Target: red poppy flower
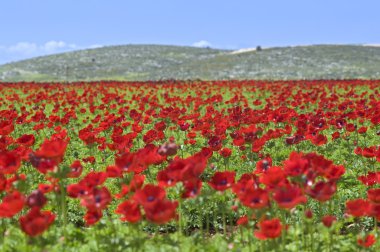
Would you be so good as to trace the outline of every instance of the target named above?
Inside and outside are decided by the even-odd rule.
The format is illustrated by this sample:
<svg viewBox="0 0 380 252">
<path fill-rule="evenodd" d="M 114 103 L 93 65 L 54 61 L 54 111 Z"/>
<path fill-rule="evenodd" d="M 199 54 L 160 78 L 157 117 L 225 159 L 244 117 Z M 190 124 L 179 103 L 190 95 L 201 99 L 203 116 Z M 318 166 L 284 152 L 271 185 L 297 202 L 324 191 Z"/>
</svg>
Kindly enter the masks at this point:
<svg viewBox="0 0 380 252">
<path fill-rule="evenodd" d="M 165 198 L 166 194 L 165 190 L 161 187 L 150 184 L 145 185 L 142 189 L 137 190 L 134 196 L 135 201 L 140 204 L 144 207 L 145 210 L 150 208 L 154 206 L 157 202 L 162 200 Z"/>
<path fill-rule="evenodd" d="M 327 143 L 327 137 L 325 135 L 320 134 L 316 135 L 317 136 L 311 138 L 311 141 L 314 145 L 319 146 L 323 145 Z"/>
<path fill-rule="evenodd" d="M 111 195 L 109 191 L 106 187 L 101 187 L 103 188 L 93 188 L 89 193 L 89 194 L 83 196 L 81 200 L 81 205 L 87 208 L 88 210 L 93 212 L 105 209 L 112 200 Z"/>
<path fill-rule="evenodd" d="M 237 225 L 241 226 L 245 226 L 248 225 L 249 220 L 248 219 L 247 215 L 243 215 L 245 216 L 241 216 L 237 221 Z"/>
<path fill-rule="evenodd" d="M 177 216 L 176 213 L 176 209 L 178 206 L 178 201 L 159 200 L 153 207 L 149 208 L 144 208 L 145 210 L 146 219 L 156 224 L 164 224 L 166 223 Z"/>
<path fill-rule="evenodd" d="M 334 216 L 330 215 L 325 215 L 327 216 L 322 217 L 322 221 L 323 225 L 327 227 L 331 227 L 333 223 L 334 222 L 338 219 Z"/>
<path fill-rule="evenodd" d="M 106 180 L 107 178 L 107 173 L 105 172 L 89 172 L 81 181 L 81 183 L 86 184 L 87 187 L 92 188 L 96 186 L 102 185 Z"/>
<path fill-rule="evenodd" d="M 284 161 L 284 169 L 285 173 L 289 176 L 293 176 L 294 177 L 302 175 L 306 170 L 308 166 L 308 160 L 307 160 L 303 158 L 303 154 L 301 153 L 292 152 L 289 157 L 289 159 Z"/>
<path fill-rule="evenodd" d="M 281 167 L 273 166 L 274 167 L 270 167 L 265 173 L 264 172 L 260 178 L 260 182 L 265 185 L 266 185 L 267 188 L 270 189 L 280 186 L 286 183 L 287 183 L 286 177 L 284 172 Z"/>
<path fill-rule="evenodd" d="M 232 150 L 228 148 L 224 148 L 219 151 L 219 152 L 221 155 L 222 156 L 225 158 L 229 157 L 230 155 L 231 157 L 232 151 Z"/>
<path fill-rule="evenodd" d="M 208 140 L 208 144 L 210 148 L 214 151 L 217 151 L 221 149 L 222 148 L 223 140 L 220 136 L 213 136 Z"/>
<path fill-rule="evenodd" d="M 368 248 L 375 244 L 376 240 L 375 236 L 373 234 L 369 234 L 362 238 L 358 238 L 357 242 L 358 244 L 359 245 L 363 247 Z"/>
<path fill-rule="evenodd" d="M 269 157 L 267 157 L 261 160 L 256 163 L 256 171 L 255 169 L 254 173 L 261 173 L 267 171 L 272 165 L 272 159 Z"/>
<path fill-rule="evenodd" d="M 55 219 L 55 215 L 49 211 L 40 211 L 39 207 L 34 207 L 25 215 L 20 217 L 19 221 L 21 226 L 21 228 L 24 232 L 30 236 L 36 236 L 41 234 L 53 223 Z"/>
<path fill-rule="evenodd" d="M 307 199 L 303 194 L 303 193 L 299 187 L 294 185 L 289 185 L 282 187 L 275 190 L 273 194 L 273 199 L 276 201 L 280 208 L 292 209 L 293 208 L 297 205 L 306 203 Z"/>
<path fill-rule="evenodd" d="M 83 196 L 88 194 L 91 189 L 83 183 L 78 183 L 76 184 L 71 184 L 67 186 L 67 193 L 69 197 L 75 198 L 79 198 Z"/>
<path fill-rule="evenodd" d="M 52 139 L 50 140 L 45 140 L 38 150 L 35 152 L 35 156 L 39 158 L 49 159 L 52 160 L 57 164 L 59 164 L 62 160 L 66 150 L 68 143 L 68 141 L 64 139 Z"/>
<path fill-rule="evenodd" d="M 326 170 L 324 174 L 327 179 L 332 180 L 337 180 L 341 178 L 341 177 L 345 172 L 345 167 L 342 165 L 330 165 Z"/>
<path fill-rule="evenodd" d="M 35 143 L 35 139 L 34 135 L 30 134 L 25 134 L 23 135 L 16 140 L 17 143 L 21 145 L 27 146 L 27 147 L 31 146 Z"/>
<path fill-rule="evenodd" d="M 332 135 L 332 139 L 334 140 L 340 138 L 340 133 L 338 132 L 334 132 Z"/>
<path fill-rule="evenodd" d="M 24 206 L 25 198 L 21 193 L 17 191 L 13 191 L 13 192 L 6 195 L 3 199 L 1 204 L 0 205 L 0 217 L 3 218 L 11 218 L 22 210 Z"/>
<path fill-rule="evenodd" d="M 93 211 L 88 210 L 85 215 L 84 218 L 85 222 L 87 226 L 90 226 L 95 224 L 102 218 L 103 214 L 101 210 Z"/>
<path fill-rule="evenodd" d="M 3 136 L 8 135 L 13 132 L 14 128 L 13 121 L 11 120 L 3 120 L 1 121 L 0 122 L 0 136 Z"/>
<path fill-rule="evenodd" d="M 279 237 L 281 235 L 282 229 L 283 228 L 281 223 L 279 219 L 277 218 L 273 218 L 275 219 L 267 220 L 263 220 L 259 222 L 259 230 L 254 232 L 255 237 L 261 240 L 272 239 Z"/>
<path fill-rule="evenodd" d="M 380 203 L 380 188 L 372 188 L 374 189 L 369 189 L 367 192 L 367 198 L 372 202 L 378 204 Z"/>
<path fill-rule="evenodd" d="M 138 222 L 141 218 L 141 214 L 139 206 L 136 202 L 128 200 L 129 201 L 125 201 L 118 205 L 117 210 L 116 208 L 115 213 L 122 215 L 121 220 L 129 222 L 134 223 Z"/>
<path fill-rule="evenodd" d="M 243 193 L 238 196 L 240 200 L 243 205 L 253 209 L 260 209 L 268 206 L 269 204 L 269 198 L 268 193 L 267 191 L 260 188 L 249 188 Z"/>
<path fill-rule="evenodd" d="M 351 200 L 346 202 L 346 208 L 347 214 L 349 214 L 355 217 L 360 217 L 365 216 L 369 214 L 371 209 L 371 205 L 369 201 L 362 199 L 358 199 L 354 200 Z"/>
<path fill-rule="evenodd" d="M 139 174 L 135 174 L 130 182 L 129 186 L 130 190 L 130 191 L 134 192 L 142 187 L 144 183 L 145 179 L 145 175 Z"/>
<path fill-rule="evenodd" d="M 253 188 L 255 189 L 259 187 L 258 183 L 257 179 L 258 180 L 256 176 L 252 174 L 244 173 L 241 177 L 232 187 L 232 191 L 238 196 L 243 194 L 248 190 L 252 189 Z"/>
<path fill-rule="evenodd" d="M 20 159 L 16 153 L 12 151 L 0 151 L 0 174 L 14 174 L 19 168 L 21 164 L 21 160 Z"/>
<path fill-rule="evenodd" d="M 54 189 L 54 185 L 50 184 L 39 184 L 38 187 L 38 191 L 39 189 L 42 193 L 46 194 L 44 193 L 48 193 L 50 192 Z"/>
<path fill-rule="evenodd" d="M 0 174 L 0 192 L 2 192 L 6 189 L 7 185 L 7 181 L 6 177 L 2 174 Z"/>
<path fill-rule="evenodd" d="M 79 160 L 75 160 L 70 166 L 70 170 L 68 174 L 67 175 L 68 178 L 77 178 L 81 175 L 83 168 L 83 167 Z"/>
<path fill-rule="evenodd" d="M 183 182 L 183 185 L 185 190 L 182 194 L 181 197 L 184 198 L 193 198 L 197 196 L 201 191 L 202 185 L 202 181 L 198 179 L 193 179 L 195 180 L 188 180 Z"/>
<path fill-rule="evenodd" d="M 364 175 L 358 177 L 358 180 L 363 183 L 363 184 L 367 186 L 371 186 L 376 184 L 380 182 L 380 172 L 369 172 L 366 176 Z"/>
<path fill-rule="evenodd" d="M 236 173 L 232 171 L 226 171 L 224 172 L 216 172 L 209 182 L 208 183 L 212 188 L 218 191 L 223 191 L 231 187 L 234 183 L 235 179 L 235 175 Z"/>
<path fill-rule="evenodd" d="M 319 201 L 324 202 L 330 199 L 336 191 L 336 182 L 332 181 L 326 182 L 320 181 L 313 186 L 315 187 L 310 187 L 306 189 L 306 193 L 311 197 Z"/>
<path fill-rule="evenodd" d="M 123 173 L 121 169 L 120 168 L 116 166 L 110 165 L 111 166 L 107 166 L 106 169 L 107 177 L 110 178 L 121 178 L 123 177 Z"/>
<path fill-rule="evenodd" d="M 379 222 L 380 218 L 380 204 L 371 204 L 370 215 L 371 217 L 375 217 Z"/>
</svg>

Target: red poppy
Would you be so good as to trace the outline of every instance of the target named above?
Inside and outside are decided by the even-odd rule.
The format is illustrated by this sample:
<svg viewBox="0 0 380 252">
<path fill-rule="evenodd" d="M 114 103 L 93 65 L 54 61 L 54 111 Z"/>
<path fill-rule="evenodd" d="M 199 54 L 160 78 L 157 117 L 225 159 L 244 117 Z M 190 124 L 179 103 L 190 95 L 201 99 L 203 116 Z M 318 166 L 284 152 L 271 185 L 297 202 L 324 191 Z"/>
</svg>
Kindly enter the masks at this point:
<svg viewBox="0 0 380 252">
<path fill-rule="evenodd" d="M 118 205 L 117 210 L 116 208 L 115 213 L 122 215 L 121 220 L 129 222 L 134 223 L 138 222 L 141 218 L 141 212 L 139 206 L 136 202 L 128 200 L 127 200 Z"/>
<path fill-rule="evenodd" d="M 363 247 L 368 248 L 375 244 L 376 240 L 375 236 L 373 234 L 369 234 L 364 237 L 360 238 L 359 237 L 357 241 L 358 245 L 359 245 Z"/>
<path fill-rule="evenodd" d="M 21 160 L 20 159 L 16 153 L 12 151 L 0 151 L 0 174 L 12 174 L 16 172 L 19 168 L 21 164 Z"/>
<path fill-rule="evenodd" d="M 59 164 L 62 160 L 66 150 L 68 143 L 68 141 L 64 139 L 52 139 L 50 140 L 45 140 L 40 147 L 35 153 L 35 156 L 39 158 L 48 159 L 52 160 L 57 164 Z"/>
<path fill-rule="evenodd" d="M 35 143 L 35 139 L 34 135 L 30 134 L 25 134 L 23 135 L 16 140 L 17 143 L 21 145 L 27 146 L 27 147 L 31 146 Z"/>
<path fill-rule="evenodd" d="M 218 191 L 223 191 L 231 187 L 234 183 L 235 179 L 235 175 L 236 173 L 232 171 L 226 171 L 224 172 L 216 172 L 209 182 L 208 183 L 212 188 Z"/>
<path fill-rule="evenodd" d="M 160 200 L 152 207 L 148 208 L 144 208 L 145 210 L 146 219 L 156 224 L 164 224 L 166 223 L 177 216 L 176 211 L 177 206 L 178 208 L 178 202 L 176 201 Z"/>
<path fill-rule="evenodd" d="M 282 168 L 277 166 L 272 166 L 274 167 L 270 167 L 265 173 L 264 172 L 260 178 L 260 182 L 265 185 L 266 185 L 267 188 L 270 189 L 280 186 L 287 183 L 286 177 L 284 172 Z"/>
<path fill-rule="evenodd" d="M 90 172 L 81 180 L 81 183 L 85 184 L 87 187 L 92 188 L 96 186 L 102 185 L 106 180 L 107 178 L 107 173 L 105 172 L 92 172 L 94 171 Z"/>
<path fill-rule="evenodd" d="M 284 161 L 284 169 L 285 173 L 289 176 L 293 176 L 293 177 L 302 175 L 306 170 L 308 166 L 308 160 L 307 160 L 303 158 L 303 154 L 301 153 L 292 152 L 289 157 L 289 159 Z"/>
<path fill-rule="evenodd" d="M 251 188 L 255 189 L 259 187 L 258 183 L 257 179 L 258 180 L 256 176 L 252 174 L 244 173 L 241 177 L 232 187 L 232 191 L 237 195 L 241 195 L 245 193 L 248 190 L 253 189 Z"/>
<path fill-rule="evenodd" d="M 337 180 L 341 178 L 341 177 L 345 172 L 345 167 L 342 165 L 330 165 L 326 170 L 324 173 L 325 177 L 330 180 Z"/>
<path fill-rule="evenodd" d="M 372 202 L 378 204 L 380 203 L 380 188 L 372 188 L 374 189 L 369 189 L 367 192 L 367 198 Z"/>
<path fill-rule="evenodd" d="M 201 191 L 202 185 L 202 181 L 198 179 L 193 179 L 195 180 L 187 180 L 183 182 L 183 184 L 185 191 L 182 193 L 181 197 L 184 198 L 193 198 L 197 196 Z"/>
<path fill-rule="evenodd" d="M 103 188 L 93 188 L 88 194 L 83 196 L 81 200 L 81 205 L 85 207 L 90 211 L 92 212 L 99 211 L 106 208 L 108 205 L 112 200 L 111 195 L 109 191 L 106 187 L 101 187 Z"/>
<path fill-rule="evenodd" d="M 363 184 L 367 186 L 371 186 L 376 184 L 380 182 L 380 172 L 370 172 L 366 175 L 363 175 L 358 177 L 358 180 L 363 183 Z"/>
<path fill-rule="evenodd" d="M 49 211 L 40 211 L 40 208 L 36 207 L 34 207 L 25 215 L 20 217 L 19 222 L 20 222 L 21 228 L 27 235 L 32 236 L 36 236 L 41 234 L 53 223 L 55 219 L 55 215 Z"/>
<path fill-rule="evenodd" d="M 82 197 L 83 196 L 88 194 L 91 188 L 90 188 L 83 183 L 79 183 L 75 184 L 71 184 L 67 186 L 67 193 L 69 197 L 78 198 Z"/>
<path fill-rule="evenodd" d="M 255 237 L 261 240 L 272 239 L 276 238 L 280 236 L 281 236 L 282 229 L 283 227 L 279 219 L 277 218 L 273 218 L 275 219 L 267 220 L 263 220 L 258 223 L 259 227 L 259 230 L 254 232 Z"/>
<path fill-rule="evenodd" d="M 129 186 L 130 190 L 131 191 L 133 192 L 139 189 L 143 186 L 145 179 L 145 175 L 139 174 L 135 174 L 130 182 Z"/>
<path fill-rule="evenodd" d="M 123 177 L 123 173 L 121 169 L 119 167 L 111 165 L 112 166 L 107 166 L 106 169 L 107 177 L 112 178 L 121 178 Z"/>
<path fill-rule="evenodd" d="M 256 171 L 255 169 L 254 173 L 261 173 L 267 171 L 272 165 L 272 159 L 269 157 L 267 157 L 261 160 L 256 163 Z"/>
<path fill-rule="evenodd" d="M 323 145 L 327 143 L 327 137 L 325 135 L 320 134 L 316 135 L 317 136 L 311 138 L 311 141 L 314 145 L 319 146 Z"/>
<path fill-rule="evenodd" d="M 222 147 L 222 138 L 219 136 L 213 136 L 208 140 L 208 144 L 210 148 L 214 151 L 217 151 L 221 149 Z"/>
<path fill-rule="evenodd" d="M 330 199 L 336 191 L 336 182 L 332 181 L 325 182 L 321 181 L 319 182 L 318 182 L 312 187 L 310 187 L 306 189 L 306 193 L 311 197 L 319 201 L 324 202 Z"/>
<path fill-rule="evenodd" d="M 306 203 L 307 199 L 303 194 L 303 193 L 299 187 L 295 185 L 288 185 L 283 187 L 282 187 L 275 190 L 273 194 L 273 199 L 276 201 L 280 208 L 292 209 L 293 208 L 299 204 L 302 204 Z"/>
<path fill-rule="evenodd" d="M 228 148 L 224 148 L 219 151 L 219 152 L 221 155 L 222 156 L 225 158 L 229 157 L 230 155 L 231 157 L 232 151 L 232 150 Z"/>
<path fill-rule="evenodd" d="M 256 209 L 260 209 L 268 206 L 269 204 L 269 198 L 268 193 L 267 191 L 260 188 L 249 188 L 243 193 L 239 195 L 239 198 L 242 204 L 250 208 Z"/>
<path fill-rule="evenodd" d="M 380 219 L 380 204 L 371 204 L 370 215 L 371 217 L 375 217 L 377 220 L 378 222 Z"/>
<path fill-rule="evenodd" d="M 24 206 L 25 198 L 21 193 L 17 191 L 13 191 L 13 192 L 6 195 L 3 199 L 1 204 L 0 205 L 0 217 L 3 218 L 11 218 L 22 210 Z"/>
<path fill-rule="evenodd" d="M 85 215 L 84 218 L 85 222 L 87 226 L 90 226 L 95 224 L 102 218 L 103 214 L 101 210 L 92 211 L 88 210 Z"/>
<path fill-rule="evenodd" d="M 337 219 L 335 216 L 329 215 L 324 216 L 322 217 L 322 221 L 323 225 L 327 227 L 331 227 L 332 225 Z"/>
<path fill-rule="evenodd" d="M 154 206 L 157 202 L 161 201 L 165 198 L 166 194 L 165 190 L 161 187 L 150 184 L 146 184 L 142 189 L 137 190 L 134 196 L 135 201 L 140 204 L 145 208 L 143 209 L 148 209 Z"/>
<path fill-rule="evenodd" d="M 81 175 L 83 168 L 83 167 L 79 160 L 75 160 L 70 166 L 70 170 L 67 175 L 68 178 L 77 178 Z"/>
<path fill-rule="evenodd" d="M 346 208 L 347 214 L 349 214 L 355 217 L 360 217 L 365 216 L 369 214 L 371 209 L 371 205 L 369 201 L 362 199 L 358 199 L 354 200 L 351 200 L 346 202 Z"/>
<path fill-rule="evenodd" d="M 0 136 L 3 136 L 8 135 L 13 132 L 14 128 L 13 121 L 11 120 L 3 120 L 1 121 L 0 122 Z"/>
<path fill-rule="evenodd" d="M 237 225 L 241 226 L 245 226 L 248 225 L 249 220 L 248 219 L 247 215 L 246 215 L 239 217 L 239 219 L 237 221 Z"/>
</svg>

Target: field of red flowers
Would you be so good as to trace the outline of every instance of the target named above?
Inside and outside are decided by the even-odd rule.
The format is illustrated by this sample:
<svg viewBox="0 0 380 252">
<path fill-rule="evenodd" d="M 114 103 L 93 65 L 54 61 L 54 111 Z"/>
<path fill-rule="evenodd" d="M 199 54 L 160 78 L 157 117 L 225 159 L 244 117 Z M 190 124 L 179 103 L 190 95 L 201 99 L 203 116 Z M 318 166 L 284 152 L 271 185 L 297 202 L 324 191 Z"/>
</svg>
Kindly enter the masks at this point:
<svg viewBox="0 0 380 252">
<path fill-rule="evenodd" d="M 358 80 L 333 81 L 318 80 L 314 81 L 236 81 L 182 82 L 172 81 L 139 83 L 111 82 L 77 83 L 1 83 L 0 89 L 0 251 L 293 251 L 379 251 L 380 191 L 380 81 Z"/>
</svg>

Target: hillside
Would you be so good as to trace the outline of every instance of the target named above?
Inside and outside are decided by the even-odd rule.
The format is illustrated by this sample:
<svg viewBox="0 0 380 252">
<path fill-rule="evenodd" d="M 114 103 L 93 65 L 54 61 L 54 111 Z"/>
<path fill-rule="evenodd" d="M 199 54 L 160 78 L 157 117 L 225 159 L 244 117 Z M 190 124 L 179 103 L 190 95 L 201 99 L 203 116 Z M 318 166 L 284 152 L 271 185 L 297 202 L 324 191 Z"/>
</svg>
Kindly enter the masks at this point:
<svg viewBox="0 0 380 252">
<path fill-rule="evenodd" d="M 324 45 L 289 47 L 270 48 L 259 51 L 251 50 L 241 50 L 237 51 L 175 46 L 145 45 L 127 45 L 123 46 L 113 46 L 65 53 L 25 60 L 0 66 L 0 81 L 66 81 L 89 80 L 149 80 L 172 79 L 312 79 L 374 78 L 380 79 L 380 47 L 370 47 L 357 45 Z"/>
</svg>

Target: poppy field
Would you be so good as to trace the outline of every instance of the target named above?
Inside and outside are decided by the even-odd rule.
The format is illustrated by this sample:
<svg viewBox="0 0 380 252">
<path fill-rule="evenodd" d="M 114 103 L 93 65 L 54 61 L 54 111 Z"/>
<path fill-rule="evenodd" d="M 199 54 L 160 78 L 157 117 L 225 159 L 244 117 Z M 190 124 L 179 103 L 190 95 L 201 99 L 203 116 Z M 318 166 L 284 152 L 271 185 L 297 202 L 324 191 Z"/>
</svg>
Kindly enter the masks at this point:
<svg viewBox="0 0 380 252">
<path fill-rule="evenodd" d="M 82 83 L 0 83 L 0 251 L 267 251 L 380 251 L 380 80 L 239 81 L 223 81 L 102 82 Z"/>
</svg>

